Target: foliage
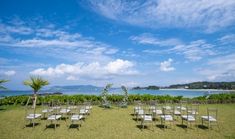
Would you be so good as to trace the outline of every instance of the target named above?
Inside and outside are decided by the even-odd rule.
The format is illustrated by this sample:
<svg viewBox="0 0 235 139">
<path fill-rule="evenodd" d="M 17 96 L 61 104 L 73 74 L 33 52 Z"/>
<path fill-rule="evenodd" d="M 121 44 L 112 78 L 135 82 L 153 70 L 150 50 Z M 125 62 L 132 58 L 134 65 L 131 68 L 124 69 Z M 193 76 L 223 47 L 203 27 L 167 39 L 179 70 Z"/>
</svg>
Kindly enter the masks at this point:
<svg viewBox="0 0 235 139">
<path fill-rule="evenodd" d="M 128 103 L 132 104 L 135 101 L 141 101 L 147 103 L 151 101 L 157 101 L 158 103 L 173 102 L 177 103 L 181 101 L 181 100 L 185 100 L 198 103 L 235 103 L 235 93 L 229 93 L 225 94 L 214 94 L 207 96 L 203 96 L 191 98 L 183 98 L 182 96 L 178 96 L 162 95 L 164 96 L 158 95 L 153 95 L 147 94 L 139 95 L 140 94 L 133 95 L 135 94 L 128 95 Z M 58 100 L 60 103 L 73 102 L 79 104 L 77 103 L 82 103 L 88 101 L 92 102 L 94 104 L 99 104 L 103 102 L 103 100 L 102 96 L 92 95 L 84 95 L 81 94 L 77 95 L 55 95 L 39 96 L 38 98 L 37 105 L 39 105 L 44 102 L 50 102 L 54 100 Z M 11 97 L 6 97 L 2 99 L 0 99 L 0 105 L 17 105 L 15 104 L 25 105 L 27 101 L 28 97 L 29 96 L 9 96 Z M 114 94 L 112 95 L 108 95 L 106 99 L 107 102 L 117 103 L 123 101 L 125 97 L 124 95 L 120 95 Z"/>
<path fill-rule="evenodd" d="M 108 99 L 107 99 L 109 96 L 109 90 L 112 86 L 112 84 L 107 84 L 103 90 L 101 96 L 103 102 L 103 106 L 105 107 L 109 107 L 107 108 L 111 107 L 109 101 L 108 103 Z"/>
<path fill-rule="evenodd" d="M 137 86 L 138 87 L 134 87 L 131 89 L 138 90 L 144 89 L 149 90 L 159 90 L 159 87 L 157 86 L 152 85 L 152 86 L 145 87 L 141 87 Z"/>
<path fill-rule="evenodd" d="M 0 82 L 0 89 L 7 89 L 3 86 L 1 85 L 4 83 L 9 81 L 7 80 L 1 79 Z"/>
<path fill-rule="evenodd" d="M 121 86 L 122 89 L 124 94 L 123 102 L 126 103 L 128 100 L 128 91 L 126 87 L 125 86 Z"/>
<path fill-rule="evenodd" d="M 29 86 L 33 89 L 35 94 L 44 86 L 49 85 L 49 82 L 46 80 L 45 80 L 42 78 L 38 76 L 37 77 L 31 76 L 29 80 L 26 80 L 24 81 L 24 85 Z"/>
<path fill-rule="evenodd" d="M 187 85 L 188 89 L 225 89 L 230 90 L 235 89 L 235 82 L 208 82 L 204 81 L 206 82 L 195 82 L 187 84 L 178 84 L 169 86 L 168 88 L 185 88 Z"/>
</svg>

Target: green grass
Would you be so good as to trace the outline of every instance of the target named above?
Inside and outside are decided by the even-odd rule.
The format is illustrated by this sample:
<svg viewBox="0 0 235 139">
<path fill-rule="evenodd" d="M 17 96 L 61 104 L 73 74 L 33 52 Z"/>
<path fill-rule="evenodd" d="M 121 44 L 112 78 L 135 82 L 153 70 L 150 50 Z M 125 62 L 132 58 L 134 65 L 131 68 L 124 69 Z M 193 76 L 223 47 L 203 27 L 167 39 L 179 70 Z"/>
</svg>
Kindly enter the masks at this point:
<svg viewBox="0 0 235 139">
<path fill-rule="evenodd" d="M 110 109 L 104 109 L 97 106 L 94 106 L 91 114 L 82 125 L 82 127 L 78 130 L 75 128 L 70 129 L 66 126 L 66 122 L 63 120 L 60 121 L 60 126 L 55 130 L 52 128 L 45 128 L 47 121 L 45 120 L 39 120 L 40 124 L 34 128 L 30 127 L 23 128 L 25 124 L 24 117 L 25 112 L 23 107 L 17 106 L 12 107 L 8 107 L 4 110 L 0 110 L 0 138 L 3 139 L 15 139 L 13 138 L 22 139 L 53 138 L 59 139 L 74 138 L 89 138 L 93 139 L 96 138 L 100 139 L 121 138 L 131 138 L 135 139 L 142 138 L 198 138 L 235 138 L 235 104 L 220 104 L 216 105 L 209 104 L 211 105 L 200 105 L 200 115 L 206 115 L 206 107 L 218 107 L 219 111 L 219 119 L 220 131 L 218 131 L 217 127 L 211 130 L 199 128 L 189 129 L 187 130 L 177 125 L 181 125 L 181 120 L 179 119 L 176 121 L 175 130 L 169 129 L 164 130 L 155 125 L 160 125 L 160 122 L 158 120 L 154 125 L 154 132 L 151 127 L 142 130 L 138 128 L 139 123 L 136 122 L 131 114 L 133 113 L 133 106 L 129 106 L 128 108 L 120 108 L 114 107 Z M 69 125 L 70 121 L 68 119 L 67 124 Z M 202 124 L 199 120 L 197 124 Z"/>
</svg>

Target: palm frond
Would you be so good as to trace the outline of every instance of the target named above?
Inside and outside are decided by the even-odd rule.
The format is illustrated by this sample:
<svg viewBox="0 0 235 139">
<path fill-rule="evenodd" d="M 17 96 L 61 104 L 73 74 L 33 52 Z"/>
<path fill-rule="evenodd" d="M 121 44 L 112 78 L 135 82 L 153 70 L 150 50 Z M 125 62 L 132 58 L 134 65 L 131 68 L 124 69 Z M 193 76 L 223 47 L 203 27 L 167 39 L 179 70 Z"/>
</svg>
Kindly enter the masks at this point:
<svg viewBox="0 0 235 139">
<path fill-rule="evenodd" d="M 7 89 L 5 87 L 1 85 L 2 84 L 9 81 L 10 80 L 7 80 L 1 79 L 0 82 L 0 89 Z"/>
<path fill-rule="evenodd" d="M 23 83 L 25 84 L 23 85 L 30 86 L 34 91 L 34 93 L 38 92 L 43 86 L 49 85 L 49 82 L 46 80 L 45 80 L 42 78 L 38 76 L 31 76 L 29 80 L 25 80 Z"/>
</svg>

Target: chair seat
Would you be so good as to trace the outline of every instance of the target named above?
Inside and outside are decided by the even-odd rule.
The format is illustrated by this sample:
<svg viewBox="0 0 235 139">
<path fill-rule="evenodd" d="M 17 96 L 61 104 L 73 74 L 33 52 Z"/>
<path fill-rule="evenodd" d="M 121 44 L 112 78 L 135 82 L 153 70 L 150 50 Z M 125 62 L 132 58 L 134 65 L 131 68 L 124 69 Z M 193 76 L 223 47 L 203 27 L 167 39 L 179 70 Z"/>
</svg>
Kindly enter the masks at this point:
<svg viewBox="0 0 235 139">
<path fill-rule="evenodd" d="M 41 111 L 43 112 L 41 113 L 48 113 L 53 111 L 53 109 L 45 109 Z"/>
<path fill-rule="evenodd" d="M 180 109 L 183 111 L 187 110 L 186 109 L 186 107 L 178 106 L 175 108 Z"/>
<path fill-rule="evenodd" d="M 62 107 L 56 106 L 51 108 L 55 109 L 53 110 L 57 110 L 61 108 Z"/>
<path fill-rule="evenodd" d="M 195 121 L 195 117 L 191 115 L 186 116 L 188 115 L 183 115 L 181 116 L 183 120 L 191 121 Z"/>
<path fill-rule="evenodd" d="M 60 113 L 68 113 L 72 110 L 68 109 L 62 109 L 61 108 Z"/>
<path fill-rule="evenodd" d="M 28 119 L 36 119 L 42 116 L 40 115 L 42 114 L 29 114 L 29 115 L 25 117 Z"/>
<path fill-rule="evenodd" d="M 78 107 L 76 106 L 69 106 L 68 109 L 76 109 Z"/>
<path fill-rule="evenodd" d="M 88 112 L 88 110 L 86 109 L 80 109 L 80 114 L 87 114 Z"/>
<path fill-rule="evenodd" d="M 82 119 L 84 117 L 81 115 L 72 115 L 71 120 L 72 121 L 77 121 Z"/>
<path fill-rule="evenodd" d="M 152 116 L 148 115 L 144 115 L 140 117 L 143 118 L 143 121 L 152 121 Z"/>
<path fill-rule="evenodd" d="M 166 121 L 173 121 L 173 117 L 170 115 L 161 115 L 161 119 L 164 119 Z"/>
<path fill-rule="evenodd" d="M 167 110 L 171 110 L 171 106 L 163 106 L 163 108 L 165 108 Z"/>
<path fill-rule="evenodd" d="M 144 114 L 144 110 L 140 109 L 142 110 L 138 110 L 137 113 L 139 115 L 143 115 Z"/>
<path fill-rule="evenodd" d="M 187 111 L 192 114 L 194 115 L 199 113 L 196 111 Z"/>
<path fill-rule="evenodd" d="M 153 113 L 155 113 L 159 115 L 163 114 L 162 113 L 162 110 L 153 110 Z"/>
<path fill-rule="evenodd" d="M 180 111 L 176 110 L 174 112 L 175 115 L 180 115 L 182 113 Z"/>
<path fill-rule="evenodd" d="M 217 121 L 214 117 L 210 116 L 209 117 L 207 116 L 202 116 L 200 117 L 204 120 L 210 121 L 214 122 L 212 121 Z"/>
<path fill-rule="evenodd" d="M 62 117 L 61 116 L 61 115 L 50 115 L 48 118 L 48 120 L 57 120 Z"/>
<path fill-rule="evenodd" d="M 85 109 L 90 110 L 92 109 L 92 106 L 86 106 Z"/>
</svg>

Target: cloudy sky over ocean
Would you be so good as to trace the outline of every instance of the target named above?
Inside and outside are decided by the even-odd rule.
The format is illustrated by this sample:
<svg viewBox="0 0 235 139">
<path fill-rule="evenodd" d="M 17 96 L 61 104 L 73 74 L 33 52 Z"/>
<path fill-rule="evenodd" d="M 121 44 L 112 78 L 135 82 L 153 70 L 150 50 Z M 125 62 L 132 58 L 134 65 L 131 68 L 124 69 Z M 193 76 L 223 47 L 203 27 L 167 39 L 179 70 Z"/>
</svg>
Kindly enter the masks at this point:
<svg viewBox="0 0 235 139">
<path fill-rule="evenodd" d="M 116 86 L 124 85 L 131 86 L 160 85 L 160 86 L 198 81 L 234 81 L 235 77 L 235 0 L 134 0 L 68 0 L 23 0 L 19 1 L 7 0 L 0 0 L 0 78 L 11 80 L 4 85 L 10 89 L 24 89 L 22 82 L 30 76 L 35 75 L 42 76 L 50 81 L 51 85 L 67 85 L 88 84 L 102 86 L 108 83 L 112 83 Z"/>
</svg>

